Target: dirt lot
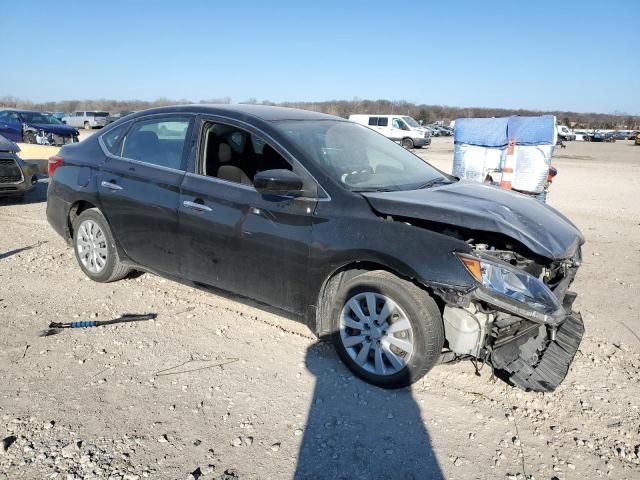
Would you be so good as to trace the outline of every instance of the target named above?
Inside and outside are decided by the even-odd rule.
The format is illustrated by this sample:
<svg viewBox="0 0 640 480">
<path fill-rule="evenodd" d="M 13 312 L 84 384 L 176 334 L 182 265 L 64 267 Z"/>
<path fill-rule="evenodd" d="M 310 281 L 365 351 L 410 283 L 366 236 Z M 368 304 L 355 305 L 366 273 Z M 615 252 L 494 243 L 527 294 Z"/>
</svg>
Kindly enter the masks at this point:
<svg viewBox="0 0 640 480">
<path fill-rule="evenodd" d="M 559 172 L 549 202 L 571 218 L 587 236 L 583 266 L 574 285 L 588 331 L 567 379 L 554 394 L 526 393 L 492 380 L 488 367 L 477 377 L 470 362 L 438 367 L 411 389 L 385 392 L 353 378 L 327 344 L 318 344 L 303 325 L 256 307 L 197 290 L 147 274 L 108 285 L 92 283 L 83 276 L 72 253 L 45 222 L 45 182 L 19 204 L 0 199 L 0 472 L 0 478 L 111 478 L 115 479 L 170 478 L 479 478 L 640 478 L 640 148 L 625 142 L 590 144 L 573 142 L 555 157 Z M 114 318 L 124 313 L 157 313 L 157 320 L 39 336 L 50 322 Z M 419 153 L 441 168 L 450 170 L 453 147 L 450 139 L 435 139 L 432 147 Z"/>
</svg>

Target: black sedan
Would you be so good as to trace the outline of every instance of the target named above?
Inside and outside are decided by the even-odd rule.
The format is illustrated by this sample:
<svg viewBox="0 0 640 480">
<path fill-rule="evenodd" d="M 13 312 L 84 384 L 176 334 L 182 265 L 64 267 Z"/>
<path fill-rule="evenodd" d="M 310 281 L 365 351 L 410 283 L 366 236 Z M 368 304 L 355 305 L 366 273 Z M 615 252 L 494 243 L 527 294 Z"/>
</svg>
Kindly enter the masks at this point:
<svg viewBox="0 0 640 480">
<path fill-rule="evenodd" d="M 360 377 L 383 388 L 405 386 L 424 376 L 437 362 L 470 359 L 491 363 L 500 377 L 524 389 L 551 391 L 563 380 L 583 335 L 582 317 L 571 309 L 575 294 L 568 290 L 580 264 L 583 235 L 565 216 L 531 198 L 491 186 L 461 181 L 432 167 L 413 154 L 369 128 L 332 116 L 299 110 L 253 105 L 198 106 L 157 108 L 125 117 L 80 144 L 66 146 L 49 160 L 48 221 L 73 246 L 79 266 L 88 277 L 101 283 L 118 280 L 137 269 L 238 295 L 283 309 L 301 318 L 319 337 L 330 337 L 343 361 Z"/>
<path fill-rule="evenodd" d="M 45 145 L 62 145 L 77 142 L 79 133 L 77 129 L 66 125 L 53 114 L 35 111 L 12 109 L 0 110 L 0 134 L 11 141 Z"/>
</svg>

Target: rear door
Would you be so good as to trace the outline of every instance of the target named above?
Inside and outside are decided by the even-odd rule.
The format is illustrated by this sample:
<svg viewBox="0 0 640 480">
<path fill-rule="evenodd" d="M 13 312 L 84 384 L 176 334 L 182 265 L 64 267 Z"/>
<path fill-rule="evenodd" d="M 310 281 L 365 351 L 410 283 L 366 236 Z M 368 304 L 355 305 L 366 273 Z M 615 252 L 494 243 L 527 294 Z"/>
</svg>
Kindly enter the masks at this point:
<svg viewBox="0 0 640 480">
<path fill-rule="evenodd" d="M 392 138 L 392 130 L 390 127 L 389 117 L 387 116 L 381 116 L 378 120 L 378 131 L 382 134 L 388 138 Z"/>
<path fill-rule="evenodd" d="M 115 237 L 128 256 L 137 263 L 148 268 L 173 275 L 179 274 L 179 261 L 177 251 L 177 215 L 180 199 L 179 188 L 185 173 L 186 158 L 193 119 L 192 115 L 165 115 L 150 117 L 144 117 L 122 127 L 127 129 L 126 136 L 109 151 L 108 144 L 112 130 L 100 138 L 102 145 L 109 153 L 108 158 L 101 166 L 98 175 L 99 194 L 104 214 L 109 222 Z"/>
</svg>

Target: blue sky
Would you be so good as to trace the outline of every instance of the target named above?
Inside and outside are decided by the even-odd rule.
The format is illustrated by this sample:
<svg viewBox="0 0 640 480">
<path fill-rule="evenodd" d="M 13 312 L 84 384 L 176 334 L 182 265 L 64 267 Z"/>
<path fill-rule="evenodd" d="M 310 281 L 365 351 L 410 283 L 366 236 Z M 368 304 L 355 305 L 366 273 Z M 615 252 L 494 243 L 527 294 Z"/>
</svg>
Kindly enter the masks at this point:
<svg viewBox="0 0 640 480">
<path fill-rule="evenodd" d="M 0 96 L 11 95 L 35 101 L 104 98 L 152 100 L 161 97 L 195 100 L 228 97 L 236 102 L 248 99 L 304 101 L 362 98 L 404 100 L 430 104 L 631 113 L 640 115 L 640 1 L 437 1 L 232 1 L 105 1 L 97 2 L 20 0 L 4 3 L 0 20 L 3 41 L 3 72 L 0 76 Z"/>
</svg>

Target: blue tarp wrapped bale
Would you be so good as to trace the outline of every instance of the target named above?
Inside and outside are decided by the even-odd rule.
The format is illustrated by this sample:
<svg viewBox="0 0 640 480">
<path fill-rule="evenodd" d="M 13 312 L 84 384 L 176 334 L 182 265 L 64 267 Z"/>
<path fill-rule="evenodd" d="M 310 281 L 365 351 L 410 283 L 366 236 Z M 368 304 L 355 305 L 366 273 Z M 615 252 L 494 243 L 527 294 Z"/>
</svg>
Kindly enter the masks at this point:
<svg viewBox="0 0 640 480">
<path fill-rule="evenodd" d="M 455 143 L 487 147 L 501 148 L 507 146 L 508 142 L 508 123 L 509 117 L 501 118 L 463 118 L 455 120 L 454 139 Z"/>
<path fill-rule="evenodd" d="M 454 138 L 455 142 L 453 174 L 461 178 L 482 182 L 493 172 L 500 172 L 504 164 L 509 141 L 515 143 L 514 154 L 516 158 L 512 188 L 523 192 L 540 193 L 544 189 L 556 137 L 555 117 L 550 115 L 534 117 L 524 117 L 518 116 L 498 118 L 464 118 L 456 120 Z"/>
</svg>

